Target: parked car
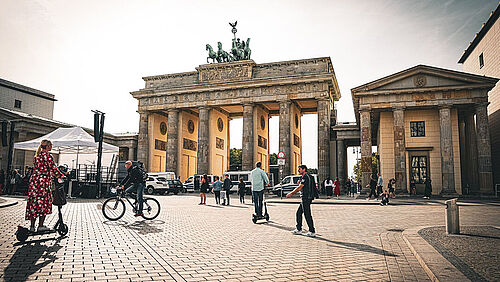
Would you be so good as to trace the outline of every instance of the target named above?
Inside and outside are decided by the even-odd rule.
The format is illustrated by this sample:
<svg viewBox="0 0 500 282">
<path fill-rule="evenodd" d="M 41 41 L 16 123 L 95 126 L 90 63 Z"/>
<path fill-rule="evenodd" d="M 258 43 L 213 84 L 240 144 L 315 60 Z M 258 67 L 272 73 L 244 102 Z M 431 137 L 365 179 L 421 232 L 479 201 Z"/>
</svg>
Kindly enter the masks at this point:
<svg viewBox="0 0 500 282">
<path fill-rule="evenodd" d="M 167 184 L 167 193 L 172 193 L 175 195 L 177 195 L 179 193 L 184 191 L 184 189 L 183 185 L 179 180 L 175 179 L 173 180 L 166 180 Z"/>
<path fill-rule="evenodd" d="M 283 178 L 281 182 L 276 185 L 272 188 L 272 192 L 276 195 L 280 196 L 282 191 L 284 196 L 285 195 L 290 192 L 292 191 L 299 186 L 299 182 L 302 176 L 300 175 L 291 175 Z M 318 189 L 318 181 L 317 174 L 312 174 L 310 175 L 314 177 L 316 189 Z"/>
<path fill-rule="evenodd" d="M 201 184 L 201 175 L 195 175 L 193 176 L 189 176 L 185 181 L 183 185 L 184 189 L 184 191 L 189 192 L 197 192 L 200 190 L 195 191 L 194 188 L 194 179 L 197 178 L 200 182 L 200 186 Z M 211 190 L 213 182 L 215 181 L 215 175 L 207 175 L 208 180 L 209 184 L 209 189 Z"/>
<path fill-rule="evenodd" d="M 157 193 L 161 194 L 161 195 L 165 194 L 168 190 L 168 186 L 167 181 L 164 177 L 149 176 L 146 180 L 146 186 L 145 193 L 151 195 Z"/>
</svg>

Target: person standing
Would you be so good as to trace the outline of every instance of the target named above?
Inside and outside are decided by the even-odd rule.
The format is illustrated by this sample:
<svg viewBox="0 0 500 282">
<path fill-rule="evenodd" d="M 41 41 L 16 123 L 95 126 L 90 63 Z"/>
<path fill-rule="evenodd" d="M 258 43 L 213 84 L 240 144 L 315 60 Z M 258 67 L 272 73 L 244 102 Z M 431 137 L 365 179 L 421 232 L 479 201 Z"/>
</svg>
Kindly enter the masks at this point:
<svg viewBox="0 0 500 282">
<path fill-rule="evenodd" d="M 3 189 L 5 184 L 5 173 L 3 169 L 0 169 L 0 195 L 4 193 Z"/>
<path fill-rule="evenodd" d="M 339 198 L 340 192 L 340 187 L 341 185 L 338 177 L 337 177 L 334 182 L 334 193 L 337 199 Z"/>
<path fill-rule="evenodd" d="M 296 229 L 291 232 L 295 235 L 302 234 L 302 217 L 303 213 L 310 231 L 304 235 L 310 237 L 316 237 L 314 225 L 311 212 L 311 206 L 312 202 L 315 197 L 315 193 L 314 180 L 311 175 L 307 173 L 307 166 L 302 164 L 298 168 L 298 172 L 302 177 L 300 180 L 300 185 L 291 192 L 286 195 L 287 198 L 289 198 L 296 193 L 300 191 L 301 193 L 301 202 L 297 210 L 296 215 Z"/>
<path fill-rule="evenodd" d="M 20 174 L 18 169 L 16 169 L 13 171 L 13 175 L 12 177 L 13 181 L 10 183 L 12 183 L 11 192 L 10 194 L 14 195 L 19 185 L 20 186 L 22 182 L 22 175 Z"/>
<path fill-rule="evenodd" d="M 64 178 L 65 176 L 60 172 L 55 164 L 53 157 L 49 153 L 52 148 L 52 143 L 48 140 L 42 140 L 35 154 L 33 169 L 33 173 L 29 185 L 25 219 L 32 221 L 29 230 L 34 233 L 35 229 L 36 218 L 39 218 L 39 224 L 38 231 L 46 231 L 50 229 L 44 225 L 46 215 L 52 213 L 52 204 L 53 198 L 52 194 L 53 182 L 53 175 L 57 178 Z"/>
<path fill-rule="evenodd" d="M 245 204 L 244 199 L 246 192 L 246 185 L 243 180 L 243 178 L 241 178 L 239 179 L 238 188 L 238 192 L 241 205 L 242 204 Z"/>
<path fill-rule="evenodd" d="M 223 188 L 225 192 L 226 190 L 227 204 L 228 205 L 230 205 L 230 191 L 233 185 L 232 184 L 231 180 L 229 179 L 229 175 L 226 174 L 225 177 L 223 184 Z"/>
<path fill-rule="evenodd" d="M 333 189 L 334 183 L 330 178 L 331 177 L 326 177 L 328 178 L 324 181 L 324 185 L 326 190 L 327 198 L 330 199 L 333 193 Z"/>
<path fill-rule="evenodd" d="M 430 177 L 427 177 L 427 178 L 424 183 L 425 184 L 424 195 L 423 199 L 430 199 L 430 197 L 432 193 L 432 186 Z"/>
<path fill-rule="evenodd" d="M 213 192 L 215 196 L 215 200 L 217 205 L 220 204 L 220 196 L 223 184 L 219 179 L 219 177 L 217 176 L 215 176 L 215 181 L 212 185 L 212 192 Z"/>
<path fill-rule="evenodd" d="M 264 190 L 265 186 L 269 184 L 269 180 L 267 175 L 265 171 L 261 169 L 262 163 L 257 161 L 255 168 L 251 172 L 252 194 L 253 201 L 255 209 L 255 215 L 258 217 L 262 217 L 263 198 Z"/>
<path fill-rule="evenodd" d="M 372 175 L 370 181 L 369 185 L 370 189 L 370 193 L 368 198 L 366 199 L 369 200 L 370 200 L 372 195 L 375 197 L 377 197 L 376 192 L 377 180 L 376 180 L 374 175 Z"/>
<path fill-rule="evenodd" d="M 351 181 L 348 177 L 345 184 L 348 195 L 353 197 L 355 195 L 352 192 Z"/>
<path fill-rule="evenodd" d="M 414 178 L 412 178 L 410 182 L 410 191 L 411 191 L 410 193 L 414 195 L 416 195 L 416 183 Z"/>
<path fill-rule="evenodd" d="M 199 205 L 203 205 L 206 204 L 206 193 L 207 193 L 209 188 L 208 179 L 207 175 L 203 175 L 202 180 L 201 178 L 200 195 L 201 200 Z"/>
<path fill-rule="evenodd" d="M 376 190 L 377 198 L 378 200 L 379 195 L 381 195 L 383 191 L 383 179 L 380 173 L 378 173 L 377 176 L 378 177 L 377 182 Z"/>
<path fill-rule="evenodd" d="M 388 185 L 388 192 L 390 197 L 395 198 L 395 187 L 394 187 L 396 182 L 397 181 L 393 178 L 389 180 Z"/>
</svg>

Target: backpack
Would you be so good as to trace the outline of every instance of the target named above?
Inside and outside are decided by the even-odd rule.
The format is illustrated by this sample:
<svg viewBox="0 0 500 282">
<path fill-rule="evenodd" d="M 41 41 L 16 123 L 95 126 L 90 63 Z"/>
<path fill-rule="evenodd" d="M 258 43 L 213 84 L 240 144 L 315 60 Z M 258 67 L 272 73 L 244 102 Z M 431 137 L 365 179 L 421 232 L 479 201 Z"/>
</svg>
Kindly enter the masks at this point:
<svg viewBox="0 0 500 282">
<path fill-rule="evenodd" d="M 317 188 L 316 187 L 316 183 L 314 177 L 313 177 L 308 173 L 306 173 L 307 178 L 308 176 L 309 182 L 308 180 L 309 185 L 308 190 L 308 197 L 311 199 L 318 199 L 319 197 L 319 192 Z"/>
<path fill-rule="evenodd" d="M 142 178 L 142 182 L 143 180 L 144 182 L 148 179 L 148 175 L 144 168 L 144 166 L 140 161 L 136 167 L 139 169 L 140 174 Z"/>
</svg>

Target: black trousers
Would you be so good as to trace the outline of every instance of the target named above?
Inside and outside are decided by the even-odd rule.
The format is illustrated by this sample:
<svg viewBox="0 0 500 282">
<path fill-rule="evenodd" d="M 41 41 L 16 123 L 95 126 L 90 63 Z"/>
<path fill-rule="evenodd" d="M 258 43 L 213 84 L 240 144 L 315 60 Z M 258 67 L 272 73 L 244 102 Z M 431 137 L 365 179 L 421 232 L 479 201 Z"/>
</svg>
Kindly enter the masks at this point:
<svg viewBox="0 0 500 282">
<path fill-rule="evenodd" d="M 240 194 L 239 197 L 240 195 L 239 199 L 240 197 L 240 203 L 244 203 L 245 195 L 246 194 Z"/>
<path fill-rule="evenodd" d="M 372 194 L 374 197 L 378 197 L 376 193 L 376 190 L 374 189 L 370 189 L 370 193 L 368 198 L 371 198 Z"/>
<path fill-rule="evenodd" d="M 302 230 L 302 213 L 306 219 L 307 224 L 309 228 L 309 231 L 315 233 L 315 230 L 311 212 L 311 207 L 312 199 L 302 199 L 302 201 L 297 210 L 296 215 L 296 220 L 297 224 L 296 226 L 297 230 Z"/>
<path fill-rule="evenodd" d="M 215 198 L 216 202 L 216 204 L 220 204 L 220 191 L 214 191 Z"/>
<path fill-rule="evenodd" d="M 230 203 L 230 195 L 229 191 L 226 191 L 226 195 L 227 201 L 226 205 L 229 205 Z"/>
</svg>

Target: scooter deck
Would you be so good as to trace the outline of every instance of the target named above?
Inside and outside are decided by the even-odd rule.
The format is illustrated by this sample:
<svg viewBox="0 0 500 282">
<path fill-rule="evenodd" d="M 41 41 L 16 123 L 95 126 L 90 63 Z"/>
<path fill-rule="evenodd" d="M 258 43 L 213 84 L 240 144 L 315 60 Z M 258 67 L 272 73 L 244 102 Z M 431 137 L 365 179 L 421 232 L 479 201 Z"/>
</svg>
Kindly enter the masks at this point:
<svg viewBox="0 0 500 282">
<path fill-rule="evenodd" d="M 30 236 L 42 235 L 56 233 L 57 231 L 58 230 L 52 229 L 51 229 L 44 231 L 37 231 L 33 232 L 28 229 L 24 227 L 19 226 L 19 228 L 25 229 L 29 237 Z"/>
</svg>

